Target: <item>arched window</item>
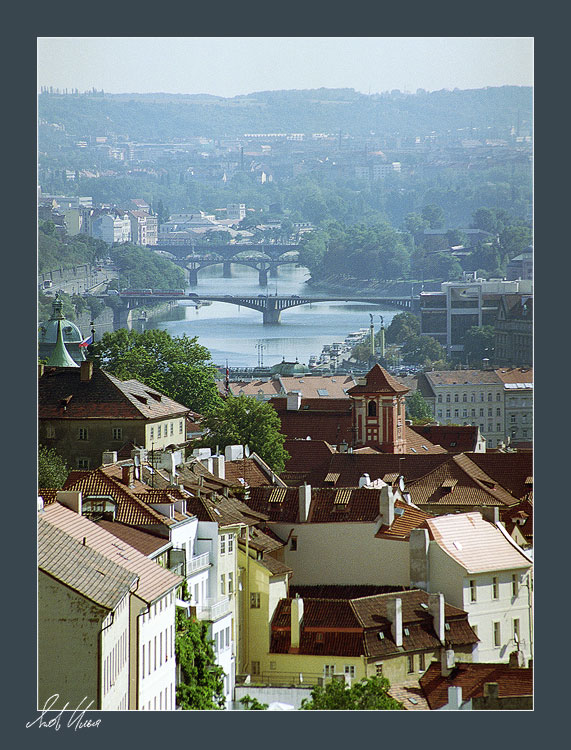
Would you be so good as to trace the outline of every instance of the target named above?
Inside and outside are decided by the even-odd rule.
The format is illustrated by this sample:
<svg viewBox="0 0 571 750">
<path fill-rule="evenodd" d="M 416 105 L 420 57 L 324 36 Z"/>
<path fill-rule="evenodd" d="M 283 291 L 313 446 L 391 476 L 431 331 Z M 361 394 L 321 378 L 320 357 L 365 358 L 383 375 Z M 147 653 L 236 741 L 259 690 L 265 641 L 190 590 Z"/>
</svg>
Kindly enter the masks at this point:
<svg viewBox="0 0 571 750">
<path fill-rule="evenodd" d="M 370 401 L 368 405 L 368 416 L 369 416 L 373 417 L 377 415 L 376 402 L 374 401 Z"/>
</svg>

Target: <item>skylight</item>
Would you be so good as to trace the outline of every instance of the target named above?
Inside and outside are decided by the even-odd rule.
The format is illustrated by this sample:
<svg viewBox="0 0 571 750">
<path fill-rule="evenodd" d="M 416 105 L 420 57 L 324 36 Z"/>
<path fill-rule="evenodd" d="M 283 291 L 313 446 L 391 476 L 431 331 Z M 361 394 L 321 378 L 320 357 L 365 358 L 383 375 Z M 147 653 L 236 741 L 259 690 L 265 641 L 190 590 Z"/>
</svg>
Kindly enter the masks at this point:
<svg viewBox="0 0 571 750">
<path fill-rule="evenodd" d="M 319 396 L 325 396 L 325 397 L 329 395 L 327 389 L 317 389 L 317 392 Z"/>
</svg>

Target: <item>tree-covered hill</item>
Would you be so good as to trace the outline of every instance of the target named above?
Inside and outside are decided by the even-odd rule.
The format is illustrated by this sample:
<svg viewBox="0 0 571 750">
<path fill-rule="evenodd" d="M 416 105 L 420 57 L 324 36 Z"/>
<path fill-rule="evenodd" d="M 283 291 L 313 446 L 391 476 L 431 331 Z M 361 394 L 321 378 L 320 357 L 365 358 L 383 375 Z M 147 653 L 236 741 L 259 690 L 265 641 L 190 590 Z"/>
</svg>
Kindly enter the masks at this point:
<svg viewBox="0 0 571 750">
<path fill-rule="evenodd" d="M 433 131 L 442 132 L 471 128 L 504 130 L 519 122 L 521 128 L 530 129 L 532 118 L 532 91 L 530 87 L 505 86 L 480 89 L 410 93 L 393 92 L 384 94 L 365 95 L 350 89 L 326 89 L 259 92 L 232 98 L 154 94 L 95 94 L 65 95 L 42 93 L 39 97 L 39 117 L 48 122 L 63 125 L 69 135 L 81 136 L 91 132 L 125 134 L 132 139 L 163 139 L 205 136 L 241 135 L 246 132 L 345 132 L 355 135 L 394 133 L 411 136 Z"/>
</svg>

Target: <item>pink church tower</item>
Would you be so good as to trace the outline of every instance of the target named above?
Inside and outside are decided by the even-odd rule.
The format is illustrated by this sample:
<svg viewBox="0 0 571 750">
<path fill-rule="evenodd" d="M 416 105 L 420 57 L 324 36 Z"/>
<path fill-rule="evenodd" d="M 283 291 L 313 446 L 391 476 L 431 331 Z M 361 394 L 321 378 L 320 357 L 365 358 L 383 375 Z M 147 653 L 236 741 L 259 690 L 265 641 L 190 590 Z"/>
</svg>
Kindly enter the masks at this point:
<svg viewBox="0 0 571 750">
<path fill-rule="evenodd" d="M 405 395 L 410 389 L 397 381 L 377 363 L 364 378 L 357 378 L 357 384 L 346 392 L 353 401 L 353 430 L 355 437 L 355 447 L 375 447 L 386 453 L 402 454 L 406 453 L 405 416 Z"/>
</svg>

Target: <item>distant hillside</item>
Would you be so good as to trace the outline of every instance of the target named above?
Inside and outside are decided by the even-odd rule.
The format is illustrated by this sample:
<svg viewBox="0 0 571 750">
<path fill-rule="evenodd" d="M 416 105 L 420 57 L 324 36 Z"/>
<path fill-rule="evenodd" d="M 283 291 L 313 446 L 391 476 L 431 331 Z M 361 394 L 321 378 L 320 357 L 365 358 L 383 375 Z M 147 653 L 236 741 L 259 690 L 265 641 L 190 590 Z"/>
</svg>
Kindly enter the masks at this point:
<svg viewBox="0 0 571 750">
<path fill-rule="evenodd" d="M 406 136 L 471 128 L 492 128 L 498 132 L 519 124 L 521 131 L 530 132 L 532 119 L 532 89 L 528 87 L 505 86 L 481 89 L 428 92 L 413 94 L 400 93 L 365 95 L 350 89 L 295 90 L 259 92 L 232 98 L 217 97 L 205 94 L 191 95 L 161 94 L 103 94 L 61 95 L 42 93 L 39 97 L 39 116 L 49 122 L 62 125 L 71 136 L 84 136 L 88 134 L 123 134 L 132 139 L 164 139 L 198 136 L 214 137 L 240 135 L 247 132 L 342 132 L 354 135 L 399 133 Z"/>
</svg>

